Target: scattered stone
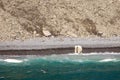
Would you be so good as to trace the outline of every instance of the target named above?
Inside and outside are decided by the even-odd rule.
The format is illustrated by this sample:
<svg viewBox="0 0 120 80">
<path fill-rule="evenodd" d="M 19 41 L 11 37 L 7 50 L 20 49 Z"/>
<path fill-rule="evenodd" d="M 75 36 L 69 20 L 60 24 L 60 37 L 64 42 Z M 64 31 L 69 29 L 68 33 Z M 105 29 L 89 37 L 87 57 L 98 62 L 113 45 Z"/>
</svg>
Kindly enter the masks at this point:
<svg viewBox="0 0 120 80">
<path fill-rule="evenodd" d="M 33 31 L 34 36 L 37 32 L 35 31 Z"/>
<path fill-rule="evenodd" d="M 75 33 L 71 32 L 67 32 L 68 35 L 72 37 L 78 37 Z"/>
<path fill-rule="evenodd" d="M 48 37 L 52 35 L 51 34 L 50 31 L 44 28 L 43 27 L 43 32 L 44 36 Z"/>
</svg>

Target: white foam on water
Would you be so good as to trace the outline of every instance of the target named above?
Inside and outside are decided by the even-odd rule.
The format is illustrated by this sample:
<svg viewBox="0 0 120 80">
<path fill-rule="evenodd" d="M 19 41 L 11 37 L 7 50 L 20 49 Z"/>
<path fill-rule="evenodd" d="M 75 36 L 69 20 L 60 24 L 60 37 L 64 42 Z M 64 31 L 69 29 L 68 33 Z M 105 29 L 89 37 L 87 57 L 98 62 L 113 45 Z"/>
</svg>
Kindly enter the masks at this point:
<svg viewBox="0 0 120 80">
<path fill-rule="evenodd" d="M 95 52 L 91 53 L 87 53 L 83 54 L 85 53 L 81 54 L 82 55 L 120 55 L 120 53 L 111 52 L 107 52 L 101 53 L 103 52 L 96 53 L 98 52 Z"/>
<path fill-rule="evenodd" d="M 81 63 L 85 61 L 81 60 L 72 60 L 72 62 L 80 62 Z"/>
<path fill-rule="evenodd" d="M 3 59 L 0 59 L 0 61 L 3 61 Z"/>
<path fill-rule="evenodd" d="M 93 52 L 91 53 L 82 53 L 84 54 L 72 53 L 67 54 L 55 55 L 57 54 L 42 56 L 26 56 L 28 57 L 24 56 L 26 57 L 20 57 L 22 58 L 18 57 L 18 59 L 15 55 L 15 57 L 8 58 L 7 56 L 7 59 L 0 59 L 0 61 L 2 61 L 10 63 L 22 63 L 23 62 L 28 63 L 35 60 L 39 61 L 40 60 L 52 61 L 63 62 L 81 62 L 79 63 L 88 62 L 116 62 L 120 61 L 119 56 L 120 58 L 120 53 L 116 53 L 112 52 L 112 53 L 107 52 L 103 53 L 102 52 L 98 53 L 97 52 Z"/>
<path fill-rule="evenodd" d="M 82 54 L 74 53 L 70 53 L 67 55 L 113 55 L 111 54 L 116 55 L 120 55 L 120 53 L 111 52 L 110 54 L 110 52 L 106 52 L 102 53 L 103 52 L 96 53 L 98 52 L 93 52 L 91 53 L 80 53 Z"/>
<path fill-rule="evenodd" d="M 5 77 L 1 76 L 0 79 L 5 79 Z"/>
<path fill-rule="evenodd" d="M 10 63 L 22 63 L 23 61 L 22 60 L 12 59 L 6 59 L 3 61 Z"/>
<path fill-rule="evenodd" d="M 80 53 L 82 54 L 76 53 L 70 53 L 67 55 L 94 55 L 103 54 L 101 53 Z M 104 54 L 106 54 L 105 52 Z"/>
<path fill-rule="evenodd" d="M 67 55 L 81 55 L 78 53 L 70 53 Z"/>
<path fill-rule="evenodd" d="M 100 62 L 118 62 L 120 60 L 114 59 L 104 59 L 102 60 L 98 61 Z"/>
</svg>

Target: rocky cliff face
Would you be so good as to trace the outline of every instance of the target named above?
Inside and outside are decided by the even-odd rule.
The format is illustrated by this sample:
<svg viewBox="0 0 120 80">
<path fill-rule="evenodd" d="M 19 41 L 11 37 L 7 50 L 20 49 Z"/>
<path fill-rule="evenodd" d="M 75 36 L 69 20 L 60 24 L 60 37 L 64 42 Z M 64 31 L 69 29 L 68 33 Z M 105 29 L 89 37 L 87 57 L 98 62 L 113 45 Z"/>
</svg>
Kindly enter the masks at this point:
<svg viewBox="0 0 120 80">
<path fill-rule="evenodd" d="M 118 0 L 0 0 L 0 40 L 8 40 L 23 39 L 36 37 L 51 36 L 60 36 L 79 37 L 105 37 L 120 36 L 120 1 Z"/>
</svg>

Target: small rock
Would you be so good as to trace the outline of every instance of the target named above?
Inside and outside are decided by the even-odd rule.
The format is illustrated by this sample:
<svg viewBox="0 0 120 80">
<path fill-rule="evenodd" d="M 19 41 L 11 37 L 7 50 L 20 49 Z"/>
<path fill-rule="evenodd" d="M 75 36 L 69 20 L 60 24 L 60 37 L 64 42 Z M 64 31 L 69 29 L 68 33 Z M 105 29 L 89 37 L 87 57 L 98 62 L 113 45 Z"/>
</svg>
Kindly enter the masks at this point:
<svg viewBox="0 0 120 80">
<path fill-rule="evenodd" d="M 71 32 L 67 32 L 68 35 L 72 37 L 78 37 L 75 33 Z"/>
<path fill-rule="evenodd" d="M 34 36 L 37 32 L 35 31 L 33 31 Z"/>
<path fill-rule="evenodd" d="M 51 36 L 51 35 L 50 31 L 44 28 L 43 29 L 43 34 L 47 37 Z"/>
<path fill-rule="evenodd" d="M 103 36 L 103 32 L 99 32 L 98 31 L 97 36 L 101 36 L 99 37 Z"/>
</svg>

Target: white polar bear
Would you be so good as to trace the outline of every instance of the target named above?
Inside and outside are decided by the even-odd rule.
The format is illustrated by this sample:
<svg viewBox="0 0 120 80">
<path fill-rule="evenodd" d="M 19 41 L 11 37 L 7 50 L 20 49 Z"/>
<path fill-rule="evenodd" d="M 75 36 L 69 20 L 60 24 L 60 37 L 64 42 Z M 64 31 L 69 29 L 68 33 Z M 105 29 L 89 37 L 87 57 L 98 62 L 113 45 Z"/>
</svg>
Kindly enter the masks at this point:
<svg viewBox="0 0 120 80">
<path fill-rule="evenodd" d="M 76 47 L 75 45 L 75 53 L 79 53 L 78 54 L 82 53 L 82 46 L 77 45 Z"/>
</svg>

